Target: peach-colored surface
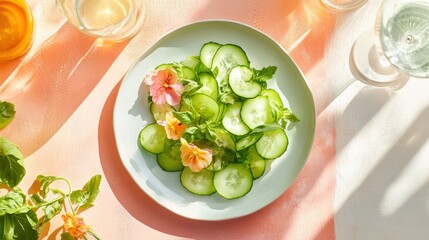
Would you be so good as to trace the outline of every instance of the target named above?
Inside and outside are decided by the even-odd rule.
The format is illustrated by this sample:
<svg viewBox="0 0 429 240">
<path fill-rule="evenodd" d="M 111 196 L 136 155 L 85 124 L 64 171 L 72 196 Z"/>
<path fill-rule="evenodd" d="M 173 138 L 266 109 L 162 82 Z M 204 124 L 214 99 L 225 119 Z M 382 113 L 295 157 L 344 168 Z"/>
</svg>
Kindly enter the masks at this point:
<svg viewBox="0 0 429 240">
<path fill-rule="evenodd" d="M 86 221 L 104 239 L 335 239 L 334 226 L 335 152 L 335 131 L 333 114 L 324 108 L 332 97 L 324 69 L 323 56 L 335 24 L 335 15 L 315 0 L 290 1 L 278 0 L 261 1 L 257 0 L 235 1 L 184 0 L 178 1 L 158 0 L 147 1 L 147 19 L 141 31 L 132 39 L 119 43 L 105 43 L 85 35 L 68 25 L 52 1 L 29 0 L 35 23 L 35 42 L 29 53 L 22 58 L 0 64 L 0 99 L 14 102 L 17 112 L 15 120 L 0 133 L 19 145 L 25 154 L 27 174 L 20 186 L 27 191 L 38 174 L 63 176 L 70 179 L 74 187 L 79 188 L 94 174 L 103 174 L 101 190 L 94 207 L 82 213 Z M 140 190 L 123 167 L 116 149 L 112 123 L 113 107 L 121 80 L 134 61 L 163 35 L 176 27 L 198 20 L 224 18 L 238 21 L 251 25 L 268 34 L 286 48 L 303 71 L 314 94 L 318 114 L 316 138 L 310 157 L 302 172 L 292 186 L 281 197 L 265 208 L 251 215 L 232 220 L 215 222 L 203 222 L 182 218 L 161 207 Z M 58 239 L 61 223 L 57 218 L 44 231 L 40 239 Z"/>
</svg>

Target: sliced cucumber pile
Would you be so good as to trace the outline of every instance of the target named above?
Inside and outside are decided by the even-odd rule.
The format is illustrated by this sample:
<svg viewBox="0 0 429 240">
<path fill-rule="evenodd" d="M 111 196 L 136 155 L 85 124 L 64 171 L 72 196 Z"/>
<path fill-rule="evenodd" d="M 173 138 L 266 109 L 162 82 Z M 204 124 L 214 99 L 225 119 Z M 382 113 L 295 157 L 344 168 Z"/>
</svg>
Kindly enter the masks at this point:
<svg viewBox="0 0 429 240">
<path fill-rule="evenodd" d="M 267 83 L 273 76 L 277 68 L 272 66 L 266 67 L 259 70 L 252 67 L 245 51 L 239 46 L 235 44 L 222 44 L 214 42 L 207 42 L 201 48 L 198 56 L 189 56 L 180 62 L 164 63 L 157 66 L 154 71 L 160 71 L 166 68 L 171 68 L 177 73 L 177 77 L 184 88 L 179 106 L 171 106 L 166 103 L 161 105 L 155 104 L 149 96 L 148 101 L 154 122 L 145 126 L 139 134 L 138 143 L 141 149 L 155 155 L 157 163 L 164 171 L 173 172 L 180 172 L 180 181 L 183 187 L 191 193 L 203 196 L 216 193 L 228 200 L 242 197 L 250 191 L 256 179 L 263 178 L 268 160 L 272 160 L 280 157 L 286 152 L 288 145 L 288 139 L 285 128 L 287 123 L 299 121 L 297 117 L 284 105 L 279 93 L 273 89 L 267 88 Z M 182 143 L 180 139 L 169 139 L 171 133 L 167 134 L 167 128 L 174 127 L 174 123 L 167 122 L 171 116 L 170 112 L 180 124 L 185 124 L 186 129 L 180 137 L 193 146 L 203 150 L 208 149 L 211 154 L 211 161 L 207 167 L 200 169 L 190 168 L 187 162 L 182 159 Z"/>
</svg>

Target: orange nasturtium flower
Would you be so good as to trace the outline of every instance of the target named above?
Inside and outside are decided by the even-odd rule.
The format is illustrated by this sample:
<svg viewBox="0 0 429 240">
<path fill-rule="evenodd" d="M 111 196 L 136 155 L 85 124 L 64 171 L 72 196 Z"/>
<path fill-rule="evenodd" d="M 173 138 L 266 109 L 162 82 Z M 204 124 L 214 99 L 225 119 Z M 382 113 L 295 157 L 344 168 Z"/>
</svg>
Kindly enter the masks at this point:
<svg viewBox="0 0 429 240">
<path fill-rule="evenodd" d="M 181 138 L 181 148 L 180 146 L 182 164 L 189 167 L 193 172 L 198 172 L 207 167 L 211 163 L 212 159 L 212 151 L 209 149 L 201 149 L 195 145 L 191 143 L 188 143 L 185 139 Z"/>
<path fill-rule="evenodd" d="M 157 124 L 164 126 L 167 136 L 168 139 L 176 140 L 180 139 L 182 135 L 185 131 L 186 129 L 186 125 L 180 122 L 172 113 L 173 112 L 167 112 L 166 114 L 165 121 L 160 120 L 156 122 L 159 123 Z"/>
<path fill-rule="evenodd" d="M 63 226 L 64 230 L 64 231 L 68 232 L 71 236 L 77 239 L 83 239 L 84 235 L 88 232 L 90 231 L 90 227 L 84 223 L 83 218 L 79 216 L 75 215 L 70 214 L 72 213 L 66 212 L 66 215 L 62 215 L 62 218 L 64 222 Z"/>
<path fill-rule="evenodd" d="M 181 97 L 182 92 L 183 93 L 184 89 L 183 85 L 179 82 L 177 73 L 174 69 L 170 68 L 163 69 L 152 71 L 148 73 L 143 82 L 150 87 L 150 94 L 152 97 L 152 101 L 156 104 L 163 104 L 166 102 L 170 105 L 174 106 L 180 103 Z"/>
</svg>

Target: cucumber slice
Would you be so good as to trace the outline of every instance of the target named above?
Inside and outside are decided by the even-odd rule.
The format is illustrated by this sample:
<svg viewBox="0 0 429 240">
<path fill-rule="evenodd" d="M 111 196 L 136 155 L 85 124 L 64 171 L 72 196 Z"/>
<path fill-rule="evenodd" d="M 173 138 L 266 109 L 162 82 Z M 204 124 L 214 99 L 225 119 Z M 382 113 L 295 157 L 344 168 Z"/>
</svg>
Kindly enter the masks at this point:
<svg viewBox="0 0 429 240">
<path fill-rule="evenodd" d="M 185 167 L 181 173 L 180 178 L 181 184 L 190 192 L 194 194 L 201 195 L 210 195 L 216 192 L 216 190 L 214 187 L 213 182 L 213 178 L 214 174 L 213 172 L 206 169 L 202 169 L 202 170 L 198 172 L 194 172 L 187 167 Z"/>
<path fill-rule="evenodd" d="M 226 110 L 227 106 L 226 104 L 221 102 L 217 102 L 218 104 L 219 109 L 218 114 L 215 121 L 217 122 L 221 122 L 223 120 Z"/>
<path fill-rule="evenodd" d="M 262 86 L 258 82 L 254 81 L 254 75 L 252 70 L 247 66 L 237 66 L 233 68 L 229 74 L 229 84 L 234 93 L 241 97 L 246 98 L 254 98 L 260 94 L 262 90 Z"/>
<path fill-rule="evenodd" d="M 151 103 L 150 108 L 150 110 L 152 114 L 155 121 L 161 120 L 165 120 L 166 113 L 175 111 L 175 109 L 173 107 L 166 103 L 164 104 L 159 104 Z"/>
<path fill-rule="evenodd" d="M 279 94 L 273 89 L 265 89 L 267 90 L 262 91 L 261 95 L 267 97 L 270 103 L 273 103 L 282 108 L 284 106 Z"/>
<path fill-rule="evenodd" d="M 212 62 L 213 57 L 218 49 L 218 48 L 222 46 L 221 44 L 214 42 L 208 42 L 203 45 L 200 51 L 200 59 L 201 61 L 206 67 L 211 68 Z"/>
<path fill-rule="evenodd" d="M 236 151 L 239 151 L 247 148 L 253 145 L 258 141 L 259 141 L 263 134 L 261 133 L 257 133 L 259 134 L 251 134 L 247 136 L 242 138 L 236 142 Z"/>
<path fill-rule="evenodd" d="M 179 108 L 179 112 L 181 112 L 192 111 L 190 106 L 191 102 L 190 104 L 190 99 L 188 98 L 181 98 L 180 106 Z"/>
<path fill-rule="evenodd" d="M 157 155 L 157 161 L 159 165 L 162 169 L 166 171 L 171 172 L 181 171 L 184 167 L 181 160 L 180 144 L 177 144 L 172 147 L 166 151 L 163 152 Z"/>
<path fill-rule="evenodd" d="M 194 80 L 196 79 L 196 73 L 189 68 L 184 66 L 180 68 L 175 69 L 177 70 L 179 79 L 183 79 Z"/>
<path fill-rule="evenodd" d="M 215 128 L 214 130 L 216 137 L 217 138 L 213 141 L 218 145 L 216 146 L 227 148 L 231 150 L 235 151 L 236 146 L 234 141 L 230 134 L 227 133 L 224 129 L 220 128 Z"/>
<path fill-rule="evenodd" d="M 274 123 L 275 119 L 267 97 L 261 96 L 251 99 L 246 99 L 243 104 L 241 109 L 240 116 L 243 121 L 249 128 L 253 129 L 259 126 L 267 124 Z"/>
<path fill-rule="evenodd" d="M 249 162 L 250 169 L 252 173 L 253 179 L 257 179 L 263 175 L 265 171 L 266 166 L 266 162 L 264 158 L 263 158 L 258 154 L 254 145 L 250 147 L 247 153 L 247 158 Z"/>
<path fill-rule="evenodd" d="M 189 56 L 184 60 L 180 63 L 186 67 L 187 67 L 193 71 L 197 71 L 196 70 L 201 62 L 198 56 Z"/>
<path fill-rule="evenodd" d="M 140 132 L 139 137 L 139 145 L 145 150 L 149 152 L 154 154 L 158 154 L 162 153 L 164 149 L 164 145 L 167 140 L 167 138 L 164 127 L 159 125 L 155 123 L 152 123 L 143 128 Z"/>
<path fill-rule="evenodd" d="M 172 68 L 177 72 L 178 78 L 183 79 L 194 80 L 196 79 L 196 75 L 194 71 L 189 68 L 190 67 L 184 66 L 180 67 L 171 63 L 165 63 L 167 64 L 162 64 L 157 66 L 155 69 L 157 70 L 161 70 L 167 68 Z"/>
<path fill-rule="evenodd" d="M 217 117 L 219 109 L 218 104 L 210 97 L 204 94 L 196 94 L 191 97 L 191 101 L 193 109 L 205 120 L 213 120 Z"/>
<path fill-rule="evenodd" d="M 253 185 L 253 177 L 250 169 L 242 163 L 231 163 L 225 168 L 219 171 L 214 173 L 214 186 L 217 192 L 223 197 L 227 199 L 233 199 L 241 197 L 247 194 L 251 189 Z"/>
<path fill-rule="evenodd" d="M 232 44 L 225 44 L 218 49 L 213 57 L 211 68 L 212 72 L 217 72 L 216 78 L 219 83 L 228 82 L 229 73 L 233 67 L 240 65 L 249 66 L 250 63 L 246 54 L 242 48 L 236 45 Z"/>
<path fill-rule="evenodd" d="M 207 73 L 202 73 L 198 75 L 199 77 L 199 84 L 201 87 L 194 93 L 200 93 L 205 94 L 209 96 L 216 101 L 218 97 L 218 84 L 216 80 L 211 74 Z"/>
<path fill-rule="evenodd" d="M 261 157 L 268 159 L 272 159 L 280 157 L 286 150 L 288 146 L 288 139 L 284 129 L 278 129 L 273 131 L 265 132 L 259 141 L 255 144 L 256 148 L 256 150 Z"/>
<path fill-rule="evenodd" d="M 243 103 L 241 102 L 235 102 L 234 104 L 230 105 L 229 104 L 226 108 L 225 114 L 222 120 L 222 123 L 225 129 L 231 133 L 236 135 L 239 136 L 247 134 L 250 130 L 248 126 L 243 122 L 240 116 L 241 109 Z"/>
<path fill-rule="evenodd" d="M 267 97 L 270 105 L 272 109 L 273 115 L 276 119 L 275 122 L 279 121 L 281 116 L 280 115 L 276 109 L 283 109 L 284 105 L 279 94 L 273 89 L 267 89 L 261 92 L 261 96 L 263 96 Z"/>
<path fill-rule="evenodd" d="M 165 64 L 161 64 L 156 67 L 155 70 L 161 70 L 167 68 L 173 68 L 174 70 L 174 65 L 171 63 L 163 63 Z"/>
</svg>

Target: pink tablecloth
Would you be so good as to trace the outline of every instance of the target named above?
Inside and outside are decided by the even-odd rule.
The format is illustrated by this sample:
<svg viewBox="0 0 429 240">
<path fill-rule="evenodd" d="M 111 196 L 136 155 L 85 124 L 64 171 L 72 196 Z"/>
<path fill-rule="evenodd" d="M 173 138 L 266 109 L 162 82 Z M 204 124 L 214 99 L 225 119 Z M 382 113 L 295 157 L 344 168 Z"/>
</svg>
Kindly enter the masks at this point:
<svg viewBox="0 0 429 240">
<path fill-rule="evenodd" d="M 125 42 L 104 44 L 91 37 L 84 35 L 66 23 L 53 1 L 28 0 L 36 23 L 34 45 L 26 57 L 0 64 L 0 99 L 14 103 L 17 111 L 16 119 L 0 133 L 19 145 L 25 154 L 27 174 L 20 186 L 27 191 L 38 174 L 63 176 L 69 178 L 74 186 L 80 187 L 94 174 L 103 174 L 100 193 L 94 207 L 82 213 L 86 221 L 104 239 L 335 239 L 334 226 L 335 152 L 335 131 L 333 114 L 325 107 L 332 96 L 329 80 L 325 76 L 324 54 L 335 25 L 336 15 L 317 1 L 250 0 L 242 1 L 203 1 L 191 0 L 171 1 L 165 0 L 147 1 L 147 20 L 137 36 Z M 310 157 L 303 170 L 292 186 L 281 197 L 265 208 L 251 215 L 232 220 L 215 222 L 202 222 L 179 217 L 160 206 L 146 195 L 134 182 L 123 167 L 116 149 L 112 123 L 113 107 L 121 80 L 134 61 L 162 36 L 172 29 L 194 21 L 213 18 L 235 20 L 251 25 L 268 34 L 288 50 L 305 75 L 315 97 L 317 112 L 317 133 Z M 43 231 L 41 239 L 58 239 L 62 220 L 56 219 Z"/>
</svg>

